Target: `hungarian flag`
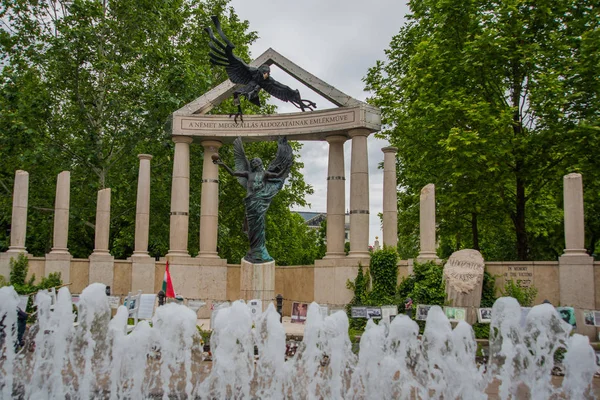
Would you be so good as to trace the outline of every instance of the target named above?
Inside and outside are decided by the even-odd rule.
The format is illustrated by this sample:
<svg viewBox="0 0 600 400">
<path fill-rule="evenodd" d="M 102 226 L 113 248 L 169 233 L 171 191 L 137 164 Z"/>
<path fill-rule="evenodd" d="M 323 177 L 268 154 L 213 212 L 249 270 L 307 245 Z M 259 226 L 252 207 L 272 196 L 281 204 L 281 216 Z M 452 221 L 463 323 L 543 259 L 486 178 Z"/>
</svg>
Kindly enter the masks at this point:
<svg viewBox="0 0 600 400">
<path fill-rule="evenodd" d="M 175 293 L 173 287 L 171 276 L 169 270 L 169 265 L 167 260 L 166 267 L 162 288 L 162 290 L 165 294 L 167 298 L 175 298 Z"/>
</svg>

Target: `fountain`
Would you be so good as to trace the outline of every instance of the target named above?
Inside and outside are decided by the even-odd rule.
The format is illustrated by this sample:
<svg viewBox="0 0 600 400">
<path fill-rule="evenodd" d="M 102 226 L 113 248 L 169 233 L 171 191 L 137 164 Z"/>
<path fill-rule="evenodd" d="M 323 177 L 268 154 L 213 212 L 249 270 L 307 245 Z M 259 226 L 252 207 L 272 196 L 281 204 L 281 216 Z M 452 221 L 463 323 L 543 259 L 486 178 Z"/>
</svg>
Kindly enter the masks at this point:
<svg viewBox="0 0 600 400">
<path fill-rule="evenodd" d="M 31 399 L 142 399 L 150 398 L 215 399 L 396 399 L 435 398 L 486 399 L 489 385 L 498 385 L 499 398 L 586 398 L 596 370 L 595 355 L 586 336 L 570 335 L 571 327 L 562 321 L 554 308 L 547 303 L 534 307 L 522 325 L 519 304 L 512 298 L 499 298 L 493 306 L 489 362 L 485 365 L 476 364 L 477 346 L 472 328 L 462 321 L 453 328 L 439 306 L 431 307 L 422 338 L 418 337 L 418 324 L 402 314 L 389 323 L 369 321 L 361 338 L 359 353 L 354 355 L 348 333 L 348 318 L 342 311 L 323 318 L 316 303 L 309 307 L 303 340 L 294 356 L 285 360 L 285 331 L 272 304 L 254 323 L 244 301 L 237 301 L 217 314 L 211 339 L 212 363 L 204 360 L 194 312 L 180 304 L 168 304 L 157 309 L 152 322 L 142 321 L 127 335 L 127 310 L 122 305 L 112 319 L 104 284 L 92 284 L 81 293 L 76 315 L 67 287 L 60 289 L 54 306 L 48 294 L 40 292 L 35 297 L 39 317 L 33 327 L 35 348 L 15 352 L 13 345 L 17 331 L 5 328 L 0 360 L 0 397 Z M 15 325 L 18 296 L 11 286 L 0 289 L 0 315 L 6 328 Z M 555 351 L 566 348 L 564 359 L 566 374 L 559 388 L 550 381 Z"/>
</svg>

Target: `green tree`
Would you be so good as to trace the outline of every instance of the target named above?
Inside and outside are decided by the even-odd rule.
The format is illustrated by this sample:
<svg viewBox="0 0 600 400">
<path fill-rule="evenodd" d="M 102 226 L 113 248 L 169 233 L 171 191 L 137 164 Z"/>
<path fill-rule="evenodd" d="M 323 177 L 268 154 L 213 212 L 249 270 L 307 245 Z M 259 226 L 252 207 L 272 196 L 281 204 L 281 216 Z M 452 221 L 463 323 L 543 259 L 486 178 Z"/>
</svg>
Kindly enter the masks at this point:
<svg viewBox="0 0 600 400">
<path fill-rule="evenodd" d="M 440 241 L 449 251 L 468 246 L 480 249 L 487 259 L 495 258 L 504 259 L 554 258 L 561 249 L 556 236 L 560 231 L 560 191 L 563 175 L 575 167 L 592 179 L 597 173 L 588 163 L 597 149 L 598 113 L 598 54 L 590 50 L 598 45 L 598 9 L 586 0 L 531 1 L 527 0 L 450 2 L 443 0 L 409 1 L 412 12 L 407 18 L 408 22 L 393 39 L 387 52 L 388 62 L 378 61 L 365 78 L 368 89 L 374 92 L 371 102 L 381 108 L 385 127 L 383 134 L 399 151 L 399 204 L 414 203 L 421 188 L 428 183 L 436 184 Z M 401 238 L 410 242 L 415 232 L 400 232 Z M 514 241 L 512 246 L 505 246 L 507 240 Z M 411 219 L 415 223 L 413 209 Z"/>
</svg>

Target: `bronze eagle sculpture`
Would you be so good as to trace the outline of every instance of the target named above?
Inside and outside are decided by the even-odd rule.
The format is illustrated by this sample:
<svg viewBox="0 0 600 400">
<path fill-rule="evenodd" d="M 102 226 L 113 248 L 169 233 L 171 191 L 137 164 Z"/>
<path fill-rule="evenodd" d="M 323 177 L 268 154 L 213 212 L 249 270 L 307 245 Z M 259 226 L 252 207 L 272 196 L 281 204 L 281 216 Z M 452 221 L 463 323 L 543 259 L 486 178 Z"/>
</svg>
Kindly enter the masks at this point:
<svg viewBox="0 0 600 400">
<path fill-rule="evenodd" d="M 301 99 L 299 91 L 291 88 L 273 79 L 270 75 L 270 67 L 264 64 L 257 68 L 248 65 L 232 52 L 235 47 L 225 35 L 221 28 L 220 22 L 217 16 L 210 16 L 218 34 L 225 44 L 219 41 L 214 35 L 210 27 L 205 28 L 211 40 L 209 44 L 211 51 L 209 54 L 210 60 L 213 65 L 225 67 L 226 72 L 230 80 L 235 84 L 245 85 L 234 92 L 234 105 L 238 107 L 238 112 L 233 120 L 237 123 L 238 116 L 243 123 L 243 114 L 240 101 L 240 96 L 244 96 L 251 102 L 260 107 L 259 91 L 263 89 L 273 96 L 285 102 L 289 102 L 303 111 L 307 109 L 311 111 L 316 108 L 316 104 L 309 100 Z"/>
</svg>

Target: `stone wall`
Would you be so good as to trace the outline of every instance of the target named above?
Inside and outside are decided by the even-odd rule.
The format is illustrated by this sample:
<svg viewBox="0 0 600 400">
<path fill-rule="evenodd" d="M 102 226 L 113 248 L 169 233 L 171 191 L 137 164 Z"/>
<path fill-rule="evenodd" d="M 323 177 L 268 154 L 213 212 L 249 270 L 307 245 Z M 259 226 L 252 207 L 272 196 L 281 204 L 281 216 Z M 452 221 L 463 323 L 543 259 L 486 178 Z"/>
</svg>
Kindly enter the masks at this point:
<svg viewBox="0 0 600 400">
<path fill-rule="evenodd" d="M 539 290 L 534 304 L 539 304 L 546 299 L 555 305 L 560 305 L 559 268 L 559 261 L 534 261 L 532 262 L 486 262 L 486 271 L 496 276 L 496 295 L 500 296 L 506 280 L 510 278 L 521 281 L 522 286 L 534 286 Z M 291 312 L 291 301 L 297 301 L 310 303 L 318 296 L 323 294 L 315 293 L 315 289 L 327 290 L 331 282 L 323 282 L 315 286 L 315 266 L 309 264 L 303 266 L 278 266 L 275 270 L 275 294 L 281 294 L 284 298 L 284 315 L 289 316 Z M 132 288 L 132 260 L 114 260 L 113 274 L 114 278 L 111 286 L 112 294 L 118 296 L 125 296 Z M 75 294 L 80 293 L 89 283 L 89 267 L 90 263 L 88 259 L 72 259 L 70 263 L 70 283 L 69 290 Z M 227 280 L 225 298 L 230 301 L 238 299 L 240 294 L 240 264 L 227 264 Z M 29 256 L 29 277 L 35 274 L 37 283 L 46 274 L 45 267 L 46 263 L 44 257 L 35 257 Z M 161 290 L 166 265 L 163 259 L 154 264 L 154 292 Z M 400 260 L 398 264 L 398 283 L 412 272 L 412 263 L 406 260 Z M 594 262 L 594 269 L 595 287 L 600 287 L 600 262 Z M 595 296 L 596 309 L 600 309 L 600 291 L 596 291 Z M 344 299 L 347 303 L 352 298 L 350 293 Z M 199 299 L 204 299 L 202 293 L 198 293 L 195 297 Z M 176 291 L 178 282 L 174 282 Z M 337 282 L 338 288 L 342 284 Z M 364 272 L 368 272 L 367 266 Z"/>
</svg>

